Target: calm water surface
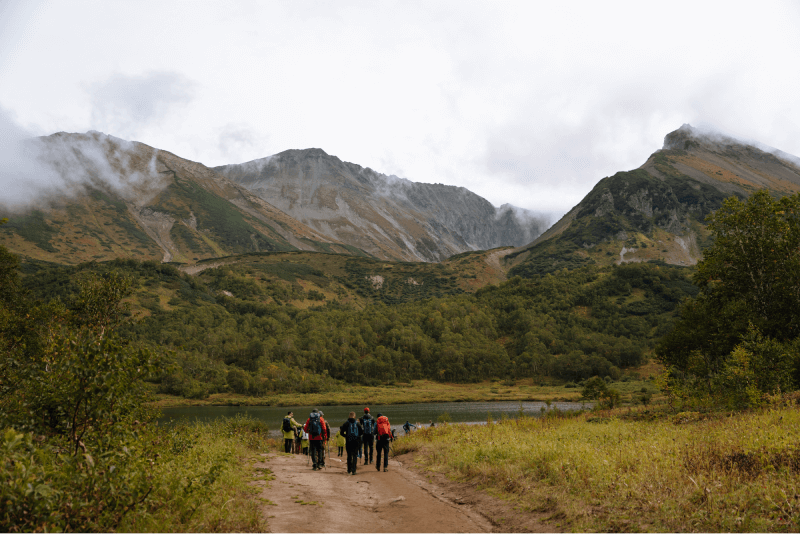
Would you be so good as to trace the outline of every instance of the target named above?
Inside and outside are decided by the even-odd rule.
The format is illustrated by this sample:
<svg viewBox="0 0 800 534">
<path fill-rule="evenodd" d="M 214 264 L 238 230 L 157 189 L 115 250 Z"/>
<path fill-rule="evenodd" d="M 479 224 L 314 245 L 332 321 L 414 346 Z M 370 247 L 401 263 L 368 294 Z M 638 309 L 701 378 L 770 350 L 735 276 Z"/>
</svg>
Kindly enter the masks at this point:
<svg viewBox="0 0 800 534">
<path fill-rule="evenodd" d="M 387 416 L 399 435 L 403 433 L 401 427 L 407 420 L 412 424 L 430 425 L 430 420 L 438 424 L 438 417 L 445 413 L 449 414 L 451 422 L 472 424 L 485 423 L 490 415 L 495 421 L 503 416 L 514 417 L 522 410 L 525 416 L 540 416 L 547 407 L 545 403 L 539 402 L 451 402 L 387 405 L 370 405 L 371 414 L 376 417 L 379 412 Z M 271 435 L 279 436 L 282 419 L 290 408 L 294 412 L 295 419 L 300 423 L 304 423 L 314 406 L 281 407 L 247 406 L 206 406 L 202 407 L 180 407 L 163 409 L 162 422 L 194 420 L 207 421 L 222 417 L 232 417 L 242 413 L 263 421 L 268 425 Z M 363 413 L 364 405 L 352 405 L 348 406 L 316 406 L 324 412 L 324 417 L 332 427 L 338 427 L 347 419 L 349 412 L 354 411 L 359 418 Z M 554 402 L 549 408 L 565 411 L 578 410 L 585 406 L 580 403 Z"/>
</svg>

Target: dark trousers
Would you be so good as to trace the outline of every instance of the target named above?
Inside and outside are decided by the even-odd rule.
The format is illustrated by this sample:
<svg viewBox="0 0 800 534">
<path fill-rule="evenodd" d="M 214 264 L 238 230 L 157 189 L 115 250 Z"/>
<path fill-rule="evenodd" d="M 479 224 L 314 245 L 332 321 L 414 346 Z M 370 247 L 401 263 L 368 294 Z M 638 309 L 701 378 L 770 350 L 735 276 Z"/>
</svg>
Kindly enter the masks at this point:
<svg viewBox="0 0 800 534">
<path fill-rule="evenodd" d="M 324 467 L 324 440 L 310 440 L 310 451 L 312 463 L 314 468 L 320 468 Z"/>
<path fill-rule="evenodd" d="M 356 441 L 352 443 L 347 443 L 346 447 L 347 453 L 347 463 L 348 473 L 352 472 L 354 475 L 356 472 L 356 468 L 358 464 L 358 453 L 360 449 L 360 443 Z"/>
<path fill-rule="evenodd" d="M 292 451 L 292 446 L 294 442 L 294 438 L 284 439 L 285 445 L 285 453 L 291 453 Z"/>
<path fill-rule="evenodd" d="M 363 451 L 364 461 L 365 465 L 373 462 L 373 454 L 374 436 L 370 434 L 369 435 L 365 434 L 363 437 Z"/>
<path fill-rule="evenodd" d="M 388 467 L 390 440 L 387 438 L 378 438 L 375 443 L 376 455 L 376 469 L 380 470 L 381 457 L 383 451 L 384 457 L 383 467 L 386 468 Z"/>
</svg>

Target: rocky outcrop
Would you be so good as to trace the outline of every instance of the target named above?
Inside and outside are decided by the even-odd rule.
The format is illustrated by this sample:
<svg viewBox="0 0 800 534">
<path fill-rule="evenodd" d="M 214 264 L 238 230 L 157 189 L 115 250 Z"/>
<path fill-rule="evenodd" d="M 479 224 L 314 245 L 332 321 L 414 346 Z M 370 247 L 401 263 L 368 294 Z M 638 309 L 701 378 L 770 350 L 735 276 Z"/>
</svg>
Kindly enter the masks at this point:
<svg viewBox="0 0 800 534">
<path fill-rule="evenodd" d="M 245 163 L 218 167 L 214 170 L 248 189 L 263 199 L 329 238 L 358 247 L 379 258 L 412 261 L 440 261 L 454 254 L 471 250 L 488 249 L 505 245 L 520 246 L 536 238 L 547 226 L 547 221 L 531 212 L 508 205 L 496 208 L 485 199 L 462 187 L 420 183 L 384 174 L 344 161 L 317 148 L 301 150 L 290 150 L 265 158 Z"/>
</svg>

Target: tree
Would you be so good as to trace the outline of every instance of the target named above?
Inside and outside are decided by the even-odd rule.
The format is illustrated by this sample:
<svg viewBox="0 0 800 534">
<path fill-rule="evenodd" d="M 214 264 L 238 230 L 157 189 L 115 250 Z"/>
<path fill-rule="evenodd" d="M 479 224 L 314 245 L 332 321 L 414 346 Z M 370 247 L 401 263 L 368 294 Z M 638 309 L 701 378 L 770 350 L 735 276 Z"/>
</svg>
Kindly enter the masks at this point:
<svg viewBox="0 0 800 534">
<path fill-rule="evenodd" d="M 715 243 L 705 251 L 693 280 L 700 290 L 697 297 L 684 303 L 681 309 L 681 317 L 672 330 L 657 344 L 656 353 L 660 360 L 682 375 L 703 385 L 708 393 L 721 393 L 724 383 L 731 384 L 731 365 L 741 367 L 744 354 L 761 364 L 761 371 L 772 373 L 757 380 L 762 394 L 768 389 L 797 387 L 790 377 L 796 370 L 796 351 L 789 346 L 800 334 L 800 193 L 774 200 L 765 189 L 754 194 L 744 203 L 734 196 L 726 200 L 718 211 L 707 218 Z M 749 340 L 748 351 L 733 352 L 745 340 Z M 723 373 L 730 379 L 722 380 Z"/>
</svg>

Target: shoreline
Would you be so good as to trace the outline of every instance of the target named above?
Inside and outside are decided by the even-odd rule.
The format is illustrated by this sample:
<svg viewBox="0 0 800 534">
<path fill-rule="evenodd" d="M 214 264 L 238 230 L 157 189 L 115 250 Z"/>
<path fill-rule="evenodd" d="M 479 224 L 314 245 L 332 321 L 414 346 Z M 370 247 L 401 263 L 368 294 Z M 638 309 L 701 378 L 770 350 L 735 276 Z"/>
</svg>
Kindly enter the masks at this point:
<svg viewBox="0 0 800 534">
<path fill-rule="evenodd" d="M 204 399 L 192 399 L 160 394 L 149 405 L 158 408 L 217 406 L 261 406 L 284 407 L 312 405 L 321 406 L 368 404 L 407 404 L 453 402 L 581 402 L 581 388 L 556 385 L 531 385 L 522 383 L 514 386 L 506 386 L 499 382 L 485 382 L 474 384 L 446 384 L 420 380 L 406 384 L 377 387 L 357 386 L 344 388 L 340 390 L 317 393 L 283 393 L 259 397 L 227 393 L 214 394 Z M 616 382 L 611 385 L 620 391 L 623 401 L 633 402 L 635 395 L 645 388 L 656 393 L 656 386 L 647 380 L 632 380 L 625 382 Z"/>
</svg>

